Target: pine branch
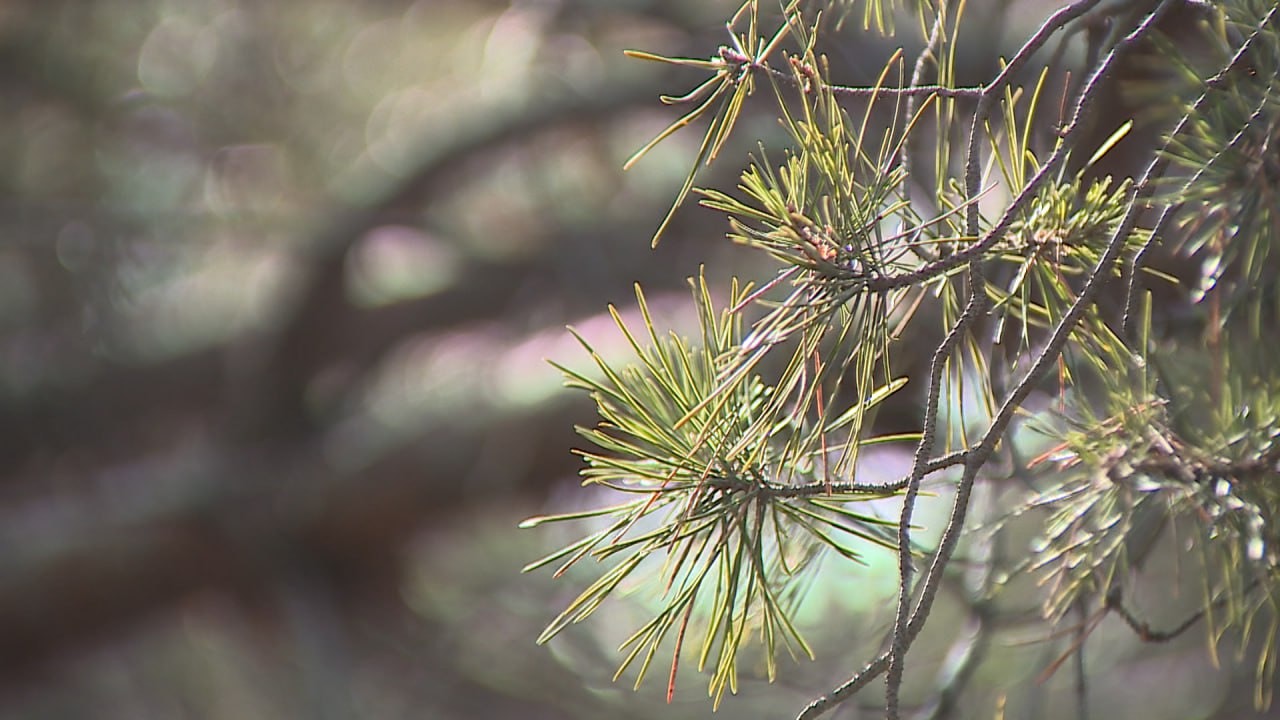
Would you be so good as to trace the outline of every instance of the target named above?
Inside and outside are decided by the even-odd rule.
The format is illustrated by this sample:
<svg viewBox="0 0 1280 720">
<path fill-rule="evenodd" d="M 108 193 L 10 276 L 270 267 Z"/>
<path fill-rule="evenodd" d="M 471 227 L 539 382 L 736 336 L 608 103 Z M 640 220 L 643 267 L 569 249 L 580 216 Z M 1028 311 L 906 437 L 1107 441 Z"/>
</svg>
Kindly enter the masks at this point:
<svg viewBox="0 0 1280 720">
<path fill-rule="evenodd" d="M 622 519 L 550 559 L 639 553 L 607 573 L 547 629 L 549 634 L 589 613 L 649 553 L 664 553 L 674 565 L 665 593 L 674 603 L 628 642 L 643 668 L 678 617 L 676 660 L 704 572 L 694 539 L 719 522 L 719 535 L 700 542 L 717 561 L 729 601 L 717 601 L 701 657 L 719 653 L 712 694 L 733 687 L 733 662 L 750 614 L 760 613 L 770 676 L 775 637 L 798 636 L 773 594 L 783 587 L 769 571 L 774 547 L 761 541 L 767 513 L 791 515 L 824 545 L 826 531 L 806 524 L 836 510 L 823 496 L 842 502 L 902 492 L 898 522 L 852 533 L 895 551 L 900 582 L 888 648 L 840 686 L 802 710 L 802 720 L 832 709 L 885 673 L 885 716 L 898 720 L 907 656 L 927 621 L 966 524 L 977 479 L 1013 428 L 1015 415 L 1056 368 L 1061 387 L 1081 388 L 1077 372 L 1101 373 L 1112 418 L 1100 420 L 1086 407 L 1074 426 L 1100 432 L 1123 471 L 1193 483 L 1204 477 L 1270 472 L 1271 455 L 1210 462 L 1139 444 L 1133 458 L 1113 452 L 1139 421 L 1160 433 L 1165 403 L 1126 388 L 1137 375 L 1149 390 L 1145 368 L 1149 320 L 1138 359 L 1107 323 L 1098 298 L 1130 256 L 1128 284 L 1181 201 L 1167 201 L 1153 231 L 1138 227 L 1175 157 L 1184 119 L 1135 178 L 1090 180 L 1088 172 L 1134 125 L 1126 122 L 1069 175 L 1063 170 L 1095 126 L 1105 92 L 1139 45 L 1155 42 L 1157 25 L 1186 0 L 1152 0 L 1124 5 L 1079 0 L 1053 13 L 988 83 L 976 88 L 951 88 L 947 2 L 919 12 L 925 40 L 906 87 L 888 88 L 884 79 L 903 62 L 894 54 L 873 86 L 835 86 L 814 50 L 816 37 L 793 3 L 771 41 L 758 34 L 755 2 L 746 2 L 729 24 L 734 47 L 723 47 L 709 60 L 656 58 L 709 71 L 713 77 L 680 102 L 707 92 L 728 93 L 698 151 L 700 165 L 722 144 L 752 76 L 769 80 L 794 146 L 777 166 L 762 151 L 742 176 L 739 195 L 702 189 L 703 205 L 728 214 L 731 240 L 763 251 L 783 267 L 759 290 L 734 289 L 728 312 L 739 323 L 743 308 L 761 303 L 770 309 L 749 327 L 722 333 L 705 312 L 702 346 L 668 345 L 649 328 L 650 348 L 629 337 L 643 366 L 619 371 L 600 363 L 608 383 L 571 373 L 571 380 L 594 393 L 606 423 L 586 433 L 607 452 L 587 454 L 589 479 L 643 498 L 602 512 Z M 933 348 L 910 472 L 895 483 L 867 483 L 853 477 L 866 409 L 906 380 L 888 374 L 888 348 L 930 290 L 947 332 Z M 1053 37 L 1103 16 L 1110 18 L 1109 33 L 1070 104 L 1069 116 L 1043 161 L 1031 149 L 1033 121 L 1048 71 L 1026 93 L 1012 85 Z M 963 465 L 939 543 L 917 578 L 913 521 L 926 475 Z M 939 110 L 937 211 L 925 219 L 908 192 L 918 121 L 931 104 Z M 1266 100 L 1230 112 L 1233 136 L 1184 183 L 1183 192 L 1227 164 L 1228 154 L 1271 127 Z M 960 179 L 950 180 L 952 101 L 972 99 Z M 1010 317 L 1020 325 L 1016 361 L 997 381 L 987 365 Z M 980 140 L 992 143 L 987 170 L 1011 196 L 996 213 L 984 216 Z M 972 363 L 986 413 L 977 442 L 970 442 L 965 383 Z M 952 442 L 939 417 L 954 396 L 962 450 L 935 458 L 940 435 Z M 767 56 L 788 33 L 802 49 L 783 71 L 769 65 Z M 637 520 L 659 506 L 677 511 L 645 534 L 623 541 Z M 959 648 L 958 676 L 969 672 L 981 652 L 978 642 Z M 827 409 L 842 392 L 863 399 L 833 421 Z M 1070 587 L 1054 595 L 1079 602 L 1088 573 L 1075 573 Z M 860 125 L 840 104 L 850 98 L 870 99 Z M 775 349 L 784 356 L 778 377 L 759 374 Z M 1224 509 L 1222 524 L 1253 522 L 1258 517 Z M 871 119 L 878 100 L 891 105 L 892 120 Z M 973 331 L 990 314 L 996 327 L 983 341 Z M 827 444 L 836 429 L 849 434 L 838 453 Z M 937 82 L 924 86 L 930 60 L 938 64 Z M 710 109 L 710 99 L 667 132 Z M 1154 495 L 1142 495 L 1143 508 L 1158 509 Z M 733 29 L 744 17 L 751 21 L 746 35 Z M 964 683 L 943 687 L 944 701 Z M 1253 39 L 1218 75 L 1234 67 Z M 1248 535 L 1251 558 L 1261 537 Z M 1098 481 L 1124 482 L 1105 472 Z M 775 522 L 779 539 L 791 532 Z"/>
</svg>

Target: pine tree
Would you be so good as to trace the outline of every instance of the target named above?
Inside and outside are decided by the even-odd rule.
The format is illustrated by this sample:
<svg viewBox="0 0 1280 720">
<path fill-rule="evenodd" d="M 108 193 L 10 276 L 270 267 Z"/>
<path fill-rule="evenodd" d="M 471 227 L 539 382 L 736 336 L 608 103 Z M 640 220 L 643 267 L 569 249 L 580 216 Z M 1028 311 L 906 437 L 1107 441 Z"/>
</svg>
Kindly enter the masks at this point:
<svg viewBox="0 0 1280 720">
<path fill-rule="evenodd" d="M 1143 641 L 1162 642 L 1195 627 L 1207 629 L 1209 653 L 1228 637 L 1256 663 L 1256 705 L 1270 704 L 1280 626 L 1276 514 L 1280 511 L 1280 370 L 1273 361 L 1280 304 L 1273 246 L 1279 241 L 1280 133 L 1280 5 L 1259 0 L 1106 2 L 1079 0 L 1056 9 L 994 73 L 974 85 L 960 82 L 956 47 L 974 40 L 963 0 L 762 3 L 748 0 L 728 20 L 729 40 L 705 60 L 632 53 L 706 74 L 694 91 L 662 102 L 690 109 L 634 157 L 690 125 L 706 132 L 670 213 L 693 199 L 727 218 L 730 240 L 773 261 L 773 275 L 721 289 L 699 276 L 691 283 L 701 332 L 690 338 L 656 328 L 640 287 L 635 290 L 644 326 L 629 327 L 614 313 L 636 354 L 633 364 L 615 368 L 583 342 L 595 365 L 561 370 L 599 404 L 600 424 L 586 430 L 584 482 L 612 488 L 628 499 L 614 506 L 527 521 L 583 521 L 587 536 L 530 566 L 567 568 L 590 558 L 606 568 L 545 630 L 542 641 L 588 616 L 623 585 L 644 584 L 662 599 L 661 611 L 623 643 L 621 668 L 643 679 L 660 653 L 670 659 L 669 699 L 682 657 L 708 670 L 714 702 L 734 688 L 742 655 L 761 652 L 771 680 L 779 650 L 813 655 L 793 617 L 824 555 L 855 563 L 876 552 L 894 554 L 899 576 L 896 611 L 882 652 L 799 714 L 818 718 L 884 675 L 886 718 L 900 717 L 903 677 L 942 585 L 966 568 L 973 613 L 1014 577 L 1039 581 L 1044 619 L 1074 629 L 1073 655 L 1104 616 L 1119 616 Z M 1125 594 L 1155 552 L 1175 552 L 1202 589 L 1201 608 L 1179 625 L 1153 629 Z M 736 189 L 698 187 L 701 168 L 731 161 L 722 151 L 751 95 L 769 98 L 789 142 L 751 152 Z M 888 54 L 874 83 L 847 84 L 824 53 L 824 37 L 852 29 L 916 48 Z M 878 477 L 858 457 L 872 445 L 910 446 L 914 462 L 904 478 Z M 976 641 L 962 653 L 934 702 L 951 703 L 982 654 Z M 937 493 L 951 508 L 945 528 L 922 535 L 915 512 L 924 493 Z M 919 420 L 911 434 L 882 432 L 877 412 L 906 406 Z M 1017 526 L 1035 527 L 1035 543 L 1013 547 Z M 902 358 L 931 341 L 928 364 Z M 977 494 L 996 499 L 977 514 Z"/>
</svg>

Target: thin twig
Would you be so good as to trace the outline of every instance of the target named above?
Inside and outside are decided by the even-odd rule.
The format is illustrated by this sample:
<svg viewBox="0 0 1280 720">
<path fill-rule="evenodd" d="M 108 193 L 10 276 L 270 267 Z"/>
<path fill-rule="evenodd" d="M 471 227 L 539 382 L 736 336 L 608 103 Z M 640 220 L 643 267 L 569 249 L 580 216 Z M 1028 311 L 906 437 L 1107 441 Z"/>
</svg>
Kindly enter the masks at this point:
<svg viewBox="0 0 1280 720">
<path fill-rule="evenodd" d="M 1053 366 L 1065 347 L 1076 326 L 1091 306 L 1124 248 L 1126 240 L 1135 227 L 1140 209 L 1153 190 L 1154 180 L 1162 171 L 1167 162 L 1161 154 L 1152 161 L 1140 180 L 1130 190 L 1127 211 L 1110 238 L 1107 248 L 1090 273 L 1076 300 L 1058 323 L 1046 344 L 1027 373 L 1008 395 L 979 443 L 969 454 L 953 505 L 951 518 L 943 533 L 911 621 L 923 623 L 929 612 L 938 589 L 944 569 L 957 545 L 967 511 L 968 502 L 978 472 L 988 460 L 1011 423 L 1016 411 Z M 1151 13 L 1113 49 L 1110 57 L 1135 44 L 1149 34 L 1159 20 L 1178 0 L 1162 0 L 1158 7 Z M 915 637 L 909 633 L 908 642 Z"/>
<path fill-rule="evenodd" d="M 920 85 L 913 83 L 906 87 L 895 88 L 889 87 L 848 86 L 823 82 L 822 88 L 836 95 L 859 98 L 890 96 L 915 97 L 934 95 L 944 98 L 978 98 L 984 93 L 984 87 L 950 87 L 938 85 Z M 766 63 L 754 60 L 732 48 L 726 47 L 721 48 L 717 56 L 726 63 L 733 66 L 729 71 L 736 72 L 744 68 L 754 71 L 765 72 L 775 78 L 795 87 L 801 87 L 801 83 L 794 74 L 774 68 Z"/>
<path fill-rule="evenodd" d="M 958 543 L 978 471 L 984 466 L 1012 421 L 1014 414 L 1046 374 L 1063 350 L 1071 334 L 1096 297 L 1135 226 L 1140 208 L 1153 191 L 1153 179 L 1163 171 L 1167 161 L 1161 154 L 1149 166 L 1139 182 L 1130 189 L 1127 212 L 1113 233 L 1106 250 L 1093 269 L 1076 300 L 1055 327 L 1049 340 L 1027 373 L 1008 395 L 978 445 L 966 453 L 965 470 L 957 488 L 949 520 L 924 580 L 920 598 L 905 625 L 896 622 L 892 647 L 838 688 L 813 702 L 798 716 L 798 720 L 814 718 L 854 694 L 891 665 L 890 659 L 896 657 L 898 662 L 920 631 L 932 607 L 945 569 Z M 1148 35 L 1158 21 L 1178 0 L 1163 1 L 1131 32 L 1114 47 L 1090 79 L 1076 105 L 1073 120 L 1055 157 L 1061 162 L 1069 136 L 1078 131 L 1082 118 L 1086 117 L 1101 84 L 1114 68 L 1117 58 Z M 922 446 L 932 447 L 929 429 L 935 428 L 941 368 L 934 368 L 930 384 Z M 1082 8 L 1082 12 L 1096 3 L 1082 2 L 1065 9 Z M 975 297 L 982 294 L 975 288 L 965 312 L 975 305 Z M 1018 198 L 1025 201 L 1031 189 L 1030 185 Z M 1050 163 L 1035 177 L 1043 178 Z M 990 236 L 1003 231 L 998 224 Z M 1016 204 L 1005 213 L 1008 221 Z M 904 500 L 904 516 L 909 516 Z M 924 464 L 918 454 L 918 465 Z"/>
<path fill-rule="evenodd" d="M 886 718 L 897 720 L 899 715 L 899 693 L 904 673 L 905 657 L 912 641 L 906 637 L 912 597 L 912 566 L 910 529 L 921 478 L 917 471 L 932 455 L 943 373 L 953 351 L 973 321 L 986 310 L 988 299 L 979 255 L 972 255 L 968 265 L 969 299 L 964 310 L 933 357 L 921 440 L 917 448 L 915 463 L 904 499 L 898 531 L 898 548 L 900 583 L 886 684 Z M 973 115 L 966 166 L 966 198 L 977 198 L 980 180 L 977 170 L 977 145 L 981 128 L 989 116 L 999 92 L 1053 33 L 1097 4 L 1098 0 L 1082 0 L 1052 15 L 994 80 L 986 86 Z M 1018 201 L 1029 202 L 1039 182 L 1048 177 L 1047 171 L 1064 161 L 1100 82 L 1114 63 L 1119 44 L 1094 75 L 1077 105 L 1071 126 L 1049 161 L 1021 193 L 986 240 L 994 242 L 1013 220 Z M 971 203 L 966 212 L 966 234 L 976 237 L 979 229 L 979 211 L 976 203 Z M 957 495 L 957 504 L 962 494 L 967 509 L 970 488 L 961 488 Z M 934 560 L 935 569 L 947 539 L 945 535 L 939 554 Z M 923 594 L 916 612 L 927 605 Z M 966 477 L 970 476 L 971 459 L 966 464 Z M 962 528 L 964 511 L 960 512 Z"/>
<path fill-rule="evenodd" d="M 1171 641 L 1185 632 L 1205 616 L 1208 610 L 1222 608 L 1229 600 L 1230 596 L 1226 594 L 1220 596 L 1207 606 L 1202 607 L 1172 629 L 1167 631 L 1154 630 L 1146 621 L 1140 619 L 1124 605 L 1122 591 L 1119 586 L 1114 586 L 1105 599 L 1105 606 L 1107 610 L 1114 612 L 1126 623 L 1143 642 L 1154 643 L 1163 643 Z M 1250 592 L 1261 583 L 1256 578 L 1243 589 L 1245 593 Z"/>
<path fill-rule="evenodd" d="M 1239 67 L 1266 25 L 1268 25 L 1280 10 L 1280 6 L 1273 6 L 1239 48 L 1226 65 L 1205 83 L 1204 89 L 1193 105 L 1183 116 L 1168 137 L 1172 139 L 1180 136 L 1192 119 L 1200 116 L 1200 111 L 1207 102 L 1211 93 L 1226 82 L 1231 73 Z M 1174 213 L 1183 205 L 1176 202 L 1165 206 L 1152 232 L 1132 260 L 1128 273 L 1126 297 L 1122 326 L 1126 335 L 1132 337 L 1133 330 L 1132 317 L 1137 279 L 1148 254 Z M 1213 161 L 1196 170 L 1198 171 L 1181 187 L 1183 192 L 1199 179 Z M 1250 118 L 1222 152 L 1237 143 L 1254 119 Z M 1263 101 L 1253 115 L 1258 115 L 1272 96 L 1268 93 L 1263 93 Z M 1165 149 L 1170 145 L 1166 140 Z M 1211 160 L 1221 156 L 1221 152 Z"/>
<path fill-rule="evenodd" d="M 909 87 L 914 88 L 921 85 L 927 65 L 931 59 L 937 66 L 937 56 L 943 35 L 943 30 L 947 7 L 946 0 L 942 0 L 936 12 L 934 21 L 925 45 L 918 56 L 914 65 Z M 911 154 L 914 134 L 903 140 L 899 162 L 904 174 L 902 185 L 903 192 L 908 194 L 911 172 Z M 915 94 L 908 94 L 905 108 L 902 132 L 907 134 L 915 113 L 919 96 Z"/>
<path fill-rule="evenodd" d="M 770 498 L 785 499 L 824 496 L 831 494 L 885 494 L 899 491 L 908 486 L 909 475 L 888 483 L 865 483 L 847 482 L 841 483 L 821 481 L 796 485 L 788 485 L 777 483 L 756 484 L 741 480 L 710 476 L 696 483 L 709 487 L 731 489 L 752 489 Z M 965 451 L 957 451 L 935 459 L 925 464 L 924 472 L 926 476 L 938 471 L 961 464 L 965 461 Z M 677 485 L 667 485 L 667 490 L 682 489 Z"/>
<path fill-rule="evenodd" d="M 905 655 L 910 643 L 905 636 L 911 597 L 912 565 L 910 530 L 915 504 L 923 477 L 923 471 L 932 452 L 937 428 L 937 418 L 942 375 L 953 348 L 957 345 L 971 323 L 985 309 L 987 297 L 979 282 L 971 282 L 969 300 L 963 312 L 936 351 L 931 362 L 929 391 L 927 395 L 923 429 L 906 490 L 898 530 L 898 546 L 900 585 L 890 656 L 890 662 L 886 693 L 886 713 L 889 720 L 896 720 L 898 715 L 898 691 L 901 685 Z M 969 265 L 972 279 L 981 280 L 976 260 Z"/>
<path fill-rule="evenodd" d="M 1077 602 L 1077 609 L 1080 621 L 1075 631 L 1075 637 L 1073 659 L 1075 682 L 1076 716 L 1078 720 L 1088 720 L 1089 715 L 1088 704 L 1088 689 L 1085 656 L 1085 647 L 1089 632 L 1087 619 L 1088 613 L 1083 602 Z"/>
<path fill-rule="evenodd" d="M 900 686 L 906 645 L 902 640 L 911 595 L 912 551 L 910 536 L 910 520 L 923 476 L 924 467 L 933 451 L 933 438 L 936 431 L 937 396 L 931 392 L 932 407 L 927 405 L 923 432 L 914 457 L 912 471 L 908 478 L 901 517 L 898 528 L 898 549 L 900 588 L 890 659 L 889 678 L 886 693 L 886 713 L 889 720 L 898 720 L 898 691 Z M 975 293 L 961 318 L 935 353 L 931 368 L 931 387 L 940 375 L 951 350 L 957 343 L 969 321 L 975 314 L 975 301 L 980 293 Z M 929 37 L 915 64 L 910 84 L 913 88 L 922 81 L 928 59 L 935 54 L 941 41 L 946 5 L 945 0 L 937 10 Z M 900 161 L 905 173 L 909 176 L 911 143 L 903 142 Z M 905 122 L 909 124 L 914 113 L 915 96 L 909 96 Z M 908 178 L 904 179 L 903 188 L 907 187 Z"/>
</svg>

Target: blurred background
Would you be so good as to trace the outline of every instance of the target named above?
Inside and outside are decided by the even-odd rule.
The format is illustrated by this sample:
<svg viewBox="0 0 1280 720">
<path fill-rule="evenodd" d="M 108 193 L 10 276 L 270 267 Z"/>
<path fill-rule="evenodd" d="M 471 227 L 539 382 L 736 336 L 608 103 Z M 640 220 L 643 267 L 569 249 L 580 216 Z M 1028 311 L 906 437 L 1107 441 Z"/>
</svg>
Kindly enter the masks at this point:
<svg viewBox="0 0 1280 720">
<path fill-rule="evenodd" d="M 592 577 L 590 567 L 556 581 L 518 568 L 571 539 L 572 528 L 517 531 L 521 518 L 600 502 L 577 487 L 574 425 L 595 422 L 589 401 L 565 390 L 547 359 L 584 367 L 587 359 L 563 328 L 573 324 L 606 354 L 624 351 L 605 306 L 633 307 L 632 283 L 641 282 L 664 324 L 689 327 L 685 279 L 706 262 L 711 280 L 767 272 L 723 241 L 724 218 L 688 207 L 653 252 L 648 241 L 683 178 L 702 137 L 680 133 L 624 175 L 624 159 L 677 116 L 656 99 L 700 83 L 698 74 L 622 57 L 624 47 L 705 58 L 727 39 L 723 23 L 737 5 L 723 0 L 287 0 L 5 0 L 0 14 L 0 718 L 706 718 L 705 679 L 682 667 L 675 704 L 664 705 L 665 669 L 633 694 L 629 677 L 611 684 L 617 645 L 645 616 L 644 597 L 619 602 L 542 648 L 533 644 L 540 630 Z M 825 575 L 803 616 L 820 661 L 787 663 L 774 686 L 745 666 L 740 694 L 721 707 L 727 717 L 788 717 L 873 653 L 887 622 L 895 575 L 889 562 L 866 573 Z M 1115 631 L 1097 655 L 1095 701 L 1119 717 L 1200 717 L 1248 706 L 1249 681 L 1210 669 L 1199 635 L 1152 652 Z M 1072 717 L 1069 673 L 1036 683 L 1064 643 L 1000 641 L 975 678 L 967 711 L 988 718 L 1007 695 L 1011 717 Z M 962 66 L 986 78 L 1004 43 L 1019 42 L 1051 7 L 1050 2 L 970 2 L 982 37 Z M 766 92 L 750 106 L 731 145 L 701 182 L 729 188 L 754 140 L 781 141 Z M 829 48 L 840 80 L 863 83 L 878 73 L 891 41 L 856 39 L 856 21 Z M 918 645 L 917 702 L 926 700 L 964 616 L 961 602 L 934 613 L 941 634 Z M 1190 689 L 1123 707 L 1137 683 Z M 890 430 L 912 426 L 914 408 L 879 418 Z M 1025 621 L 1036 613 L 1031 594 L 1011 602 Z M 885 473 L 896 477 L 902 458 L 884 456 Z"/>
</svg>

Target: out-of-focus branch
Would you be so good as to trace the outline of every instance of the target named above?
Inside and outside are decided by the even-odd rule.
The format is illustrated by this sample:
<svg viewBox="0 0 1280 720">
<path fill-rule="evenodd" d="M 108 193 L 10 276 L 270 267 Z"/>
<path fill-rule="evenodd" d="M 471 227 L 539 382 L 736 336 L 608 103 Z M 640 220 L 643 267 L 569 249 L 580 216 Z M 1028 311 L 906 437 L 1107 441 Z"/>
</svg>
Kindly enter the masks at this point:
<svg viewBox="0 0 1280 720">
<path fill-rule="evenodd" d="M 92 523 L 65 528 L 52 546 L 20 556 L 0 572 L 0 675 L 12 682 L 71 648 L 112 636 L 150 615 L 196 593 L 212 589 L 228 590 L 253 603 L 268 598 L 276 581 L 300 565 L 321 573 L 335 589 L 356 596 L 397 591 L 400 549 L 415 530 L 434 518 L 451 517 L 482 506 L 498 495 L 508 498 L 541 493 L 547 485 L 573 473 L 579 461 L 565 450 L 573 441 L 572 426 L 590 416 L 584 403 L 557 403 L 508 417 L 481 431 L 433 427 L 357 471 L 343 472 L 325 461 L 321 443 L 299 445 L 280 451 L 229 456 L 186 479 L 190 489 L 181 500 L 124 518 L 107 512 Z M 521 430 L 521 452 L 509 447 L 501 475 L 476 475 L 477 461 L 493 450 L 493 437 L 510 436 L 516 427 Z M 155 481 L 171 488 L 175 480 L 166 476 Z"/>
<path fill-rule="evenodd" d="M 434 143 L 422 151 L 412 170 L 361 205 L 351 209 L 326 223 L 296 261 L 305 270 L 294 302 L 254 368 L 246 375 L 246 404 L 239 409 L 239 431 L 246 436 L 302 436 L 315 427 L 306 409 L 305 396 L 307 387 L 333 354 L 334 329 L 354 320 L 345 290 L 345 270 L 348 251 L 371 229 L 385 223 L 396 222 L 427 206 L 430 193 L 455 176 L 461 166 L 473 156 L 526 138 L 553 127 L 597 123 L 642 104 L 652 103 L 658 86 L 645 84 L 620 87 L 602 87 L 580 96 L 545 101 L 526 111 L 486 114 L 486 121 L 471 124 L 457 138 Z"/>
<path fill-rule="evenodd" d="M 420 300 L 376 308 L 359 308 L 347 301 L 345 285 L 346 252 L 369 230 L 387 222 L 403 221 L 469 159 L 557 126 L 601 123 L 655 101 L 657 86 L 634 84 L 541 106 L 526 113 L 497 115 L 487 124 L 474 126 L 464 136 L 424 151 L 415 169 L 361 207 L 339 212 L 307 246 L 311 252 L 298 260 L 308 270 L 291 310 L 263 348 L 244 348 L 263 342 L 257 337 L 234 339 L 228 344 L 152 364 L 114 364 L 100 360 L 90 361 L 81 381 L 12 401 L 0 410 L 0 458 L 9 468 L 21 467 L 25 458 L 73 447 L 116 446 L 142 424 L 172 425 L 175 417 L 196 415 L 208 420 L 219 414 L 219 405 L 231 399 L 230 420 L 236 437 L 255 443 L 277 437 L 298 439 L 317 429 L 305 408 L 304 394 L 318 372 L 339 363 L 356 364 L 355 370 L 365 370 L 407 334 L 450 327 L 477 318 L 502 316 L 540 259 L 532 258 L 503 264 L 476 260 L 460 269 L 456 285 Z M 238 360 L 247 355 L 257 359 L 246 366 Z"/>
<path fill-rule="evenodd" d="M 407 335 L 505 315 L 540 259 L 501 264 L 472 261 L 461 269 L 454 287 L 417 301 L 373 309 L 355 307 L 345 289 L 347 253 L 372 227 L 413 217 L 472 159 L 555 128 L 599 124 L 656 101 L 657 85 L 608 86 L 517 112 L 495 113 L 423 151 L 412 171 L 368 200 L 323 224 L 298 261 L 305 269 L 299 292 L 268 342 L 252 337 L 156 364 L 127 366 L 94 361 L 84 380 L 57 392 L 42 392 L 0 409 L 0 457 L 20 472 L 32 458 L 71 452 L 87 457 L 86 474 L 132 465 L 153 449 L 139 438 L 194 422 L 213 430 L 229 410 L 228 434 L 214 434 L 200 478 L 155 478 L 159 486 L 192 485 L 191 496 L 128 519 L 105 513 L 91 525 L 62 528 L 55 547 L 17 559 L 0 574 L 0 666 L 8 678 L 92 639 L 107 637 L 195 592 L 217 588 L 256 598 L 292 565 L 320 568 L 339 588 L 377 587 L 398 581 L 400 551 L 407 538 L 433 516 L 455 516 L 463 505 L 482 505 L 490 492 L 528 493 L 573 473 L 578 461 L 569 453 L 575 424 L 587 419 L 580 404 L 549 403 L 527 413 L 498 420 L 485 430 L 439 427 L 356 470 L 338 470 L 323 460 L 328 418 L 311 417 L 304 396 L 317 374 L 342 361 L 361 374 Z M 502 477 L 475 478 L 476 462 L 490 452 L 498 432 L 527 439 L 522 461 L 509 456 Z M 228 372 L 245 353 L 257 359 Z"/>
</svg>

